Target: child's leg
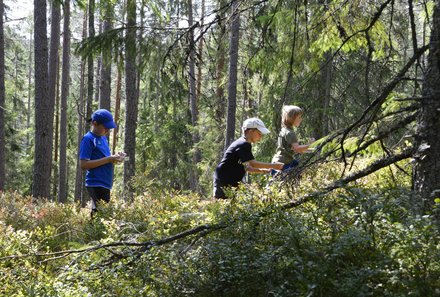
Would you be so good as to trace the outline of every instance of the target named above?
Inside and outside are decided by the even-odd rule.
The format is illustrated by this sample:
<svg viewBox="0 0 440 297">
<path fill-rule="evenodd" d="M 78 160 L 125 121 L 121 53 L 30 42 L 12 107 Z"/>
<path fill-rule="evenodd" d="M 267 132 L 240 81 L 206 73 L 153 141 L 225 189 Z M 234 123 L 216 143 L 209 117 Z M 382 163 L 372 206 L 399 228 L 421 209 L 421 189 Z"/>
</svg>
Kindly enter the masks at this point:
<svg viewBox="0 0 440 297">
<path fill-rule="evenodd" d="M 213 187 L 213 194 L 214 198 L 221 199 L 228 199 L 232 197 L 228 197 L 224 191 L 225 187 L 231 187 L 231 185 L 226 185 L 222 182 L 214 178 Z"/>
<path fill-rule="evenodd" d="M 87 190 L 91 199 L 91 209 L 92 213 L 97 211 L 97 205 L 99 200 L 102 200 L 108 203 L 110 199 L 110 190 L 102 187 L 87 187 Z"/>
</svg>

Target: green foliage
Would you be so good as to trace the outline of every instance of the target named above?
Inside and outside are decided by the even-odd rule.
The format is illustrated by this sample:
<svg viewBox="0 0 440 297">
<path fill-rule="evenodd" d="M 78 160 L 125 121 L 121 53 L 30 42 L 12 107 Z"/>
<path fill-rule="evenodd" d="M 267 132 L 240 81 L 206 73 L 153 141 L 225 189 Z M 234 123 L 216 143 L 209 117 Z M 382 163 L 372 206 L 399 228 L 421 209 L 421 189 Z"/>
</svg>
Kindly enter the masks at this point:
<svg viewBox="0 0 440 297">
<path fill-rule="evenodd" d="M 413 216 L 409 210 L 411 198 L 409 179 L 395 168 L 381 170 L 347 187 L 337 190 L 294 208 L 282 208 L 287 202 L 326 185 L 339 176 L 341 169 L 335 166 L 309 168 L 302 173 L 301 183 L 292 188 L 274 185 L 270 189 L 260 188 L 255 180 L 251 187 L 244 187 L 235 193 L 235 199 L 228 201 L 203 201 L 192 195 L 185 195 L 159 187 L 140 192 L 130 204 L 114 195 L 109 205 L 102 205 L 96 219 L 92 223 L 88 217 L 88 211 L 72 204 L 62 205 L 41 201 L 37 203 L 16 193 L 2 192 L 0 211 L 1 230 L 0 235 L 0 277 L 5 284 L 0 291 L 5 296 L 269 296 L 432 296 L 438 294 L 440 274 L 438 230 L 430 216 Z M 146 242 L 168 238 L 183 231 L 206 224 L 225 226 L 206 234 L 201 233 L 154 246 L 144 252 L 135 247 L 124 246 L 67 254 L 49 254 L 57 251 L 80 250 L 102 244 L 121 242 Z"/>
</svg>

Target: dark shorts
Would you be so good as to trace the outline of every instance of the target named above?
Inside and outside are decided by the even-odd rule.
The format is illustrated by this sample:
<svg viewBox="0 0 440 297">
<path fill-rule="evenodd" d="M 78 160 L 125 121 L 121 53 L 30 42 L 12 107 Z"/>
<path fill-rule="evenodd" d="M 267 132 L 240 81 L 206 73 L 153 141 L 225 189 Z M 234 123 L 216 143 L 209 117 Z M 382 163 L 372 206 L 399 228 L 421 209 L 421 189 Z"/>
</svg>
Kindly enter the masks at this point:
<svg viewBox="0 0 440 297">
<path fill-rule="evenodd" d="M 223 183 L 220 181 L 214 178 L 213 183 L 213 194 L 214 198 L 223 199 L 227 199 L 232 198 L 227 196 L 223 189 L 224 189 L 227 187 L 236 187 L 239 185 L 235 186 L 228 184 Z"/>
<path fill-rule="evenodd" d="M 87 190 L 90 197 L 95 203 L 101 200 L 105 201 L 107 204 L 110 200 L 110 190 L 106 188 L 100 187 L 87 187 Z"/>
</svg>

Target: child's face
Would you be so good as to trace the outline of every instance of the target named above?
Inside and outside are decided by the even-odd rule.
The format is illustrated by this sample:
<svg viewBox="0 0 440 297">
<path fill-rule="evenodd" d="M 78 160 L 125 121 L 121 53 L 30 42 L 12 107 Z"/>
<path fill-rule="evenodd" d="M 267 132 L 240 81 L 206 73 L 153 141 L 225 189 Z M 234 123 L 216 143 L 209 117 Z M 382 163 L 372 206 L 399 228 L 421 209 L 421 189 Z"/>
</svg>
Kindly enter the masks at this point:
<svg viewBox="0 0 440 297">
<path fill-rule="evenodd" d="M 292 125 L 296 127 L 299 127 L 300 123 L 301 125 L 302 119 L 302 115 L 300 114 L 296 116 L 293 120 Z"/>
<path fill-rule="evenodd" d="M 253 129 L 249 130 L 248 136 L 247 138 L 249 142 L 254 143 L 255 143 L 261 140 L 263 136 L 262 132 L 261 132 L 257 129 Z"/>
<path fill-rule="evenodd" d="M 93 126 L 92 131 L 93 133 L 99 136 L 103 136 L 108 134 L 110 130 L 110 129 L 105 128 L 104 125 L 96 122 L 93 122 Z"/>
</svg>

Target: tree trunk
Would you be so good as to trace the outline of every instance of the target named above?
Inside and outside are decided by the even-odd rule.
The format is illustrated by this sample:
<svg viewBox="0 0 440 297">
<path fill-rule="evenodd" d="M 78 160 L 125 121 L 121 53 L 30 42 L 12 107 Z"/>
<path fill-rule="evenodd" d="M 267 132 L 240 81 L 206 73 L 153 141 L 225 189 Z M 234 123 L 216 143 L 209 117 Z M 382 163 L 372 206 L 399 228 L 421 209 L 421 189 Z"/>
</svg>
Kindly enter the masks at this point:
<svg viewBox="0 0 440 297">
<path fill-rule="evenodd" d="M 127 20 L 126 43 L 125 69 L 126 75 L 125 74 L 126 95 L 126 111 L 125 134 L 125 138 L 124 149 L 129 157 L 128 161 L 124 163 L 124 184 L 127 185 L 131 178 L 135 173 L 136 134 L 138 109 L 138 104 L 136 86 L 136 27 L 136 0 L 127 0 Z"/>
<path fill-rule="evenodd" d="M 60 32 L 60 20 L 61 16 L 60 5 L 58 1 L 52 1 L 51 18 L 51 31 L 49 61 L 48 96 L 56 103 L 57 89 L 57 83 L 59 68 L 59 54 Z"/>
<path fill-rule="evenodd" d="M 430 40 L 430 47 L 428 57 L 428 67 L 424 77 L 422 94 L 421 107 L 417 121 L 416 144 L 417 151 L 415 156 L 416 162 L 413 179 L 415 192 L 418 198 L 415 201 L 415 209 L 420 213 L 430 212 L 434 204 L 434 198 L 440 198 L 440 127 L 439 123 L 440 113 L 440 15 L 440 1 L 437 0 L 433 14 L 433 25 Z M 440 223 L 440 212 L 436 212 L 436 219 Z"/>
<path fill-rule="evenodd" d="M 115 106 L 115 112 L 114 117 L 115 123 L 118 123 L 120 115 L 121 95 L 122 76 L 120 67 L 117 67 L 118 72 L 117 73 L 116 91 Z M 116 127 L 113 131 L 113 139 L 112 137 L 113 143 L 112 150 L 113 154 L 116 153 L 116 149 L 117 141 L 118 140 L 117 135 L 120 127 Z"/>
<path fill-rule="evenodd" d="M 47 31 L 46 0 L 34 0 L 34 37 L 35 75 L 35 151 L 34 156 L 33 179 L 32 193 L 33 197 L 50 197 L 50 186 L 53 136 L 53 112 L 54 106 L 53 97 L 48 97 L 48 56 Z"/>
<path fill-rule="evenodd" d="M 87 87 L 86 110 L 86 119 L 90 119 L 92 114 L 92 107 L 94 95 L 94 66 L 93 55 L 89 55 L 87 61 Z M 88 37 L 91 38 L 95 36 L 94 21 L 95 4 L 95 0 L 89 0 L 88 11 Z M 85 131 L 83 131 L 88 133 L 89 127 L 85 127 Z"/>
<path fill-rule="evenodd" d="M 26 127 L 29 131 L 30 126 L 31 114 L 31 98 L 32 90 L 31 86 L 32 78 L 32 73 L 33 69 L 32 64 L 32 46 L 33 48 L 32 39 L 33 33 L 32 30 L 29 34 L 29 51 L 28 72 L 28 91 L 27 112 Z M 30 143 L 31 133 L 28 132 L 26 136 L 26 147 L 29 147 Z"/>
<path fill-rule="evenodd" d="M 99 103 L 100 101 L 100 90 L 101 80 L 100 76 L 102 69 L 102 55 L 100 55 L 97 59 L 96 71 L 95 80 L 95 86 L 94 91 L 95 89 L 94 96 L 94 101 Z M 102 32 L 102 20 L 103 19 L 99 18 L 98 34 L 99 36 Z"/>
<path fill-rule="evenodd" d="M 110 50 L 104 50 L 102 53 L 101 77 L 100 92 L 100 102 L 99 104 L 100 108 L 104 108 L 111 111 L 111 58 L 112 54 Z M 103 33 L 109 32 L 112 28 L 112 24 L 111 20 L 112 12 L 109 4 L 106 8 L 103 24 Z"/>
<path fill-rule="evenodd" d="M 85 58 L 82 58 L 80 68 L 80 90 L 78 108 L 77 148 L 78 154 L 81 141 L 84 134 L 85 106 L 85 62 L 86 64 Z M 86 205 L 85 192 L 83 189 L 85 175 L 83 171 L 80 166 L 79 158 L 77 157 L 75 185 L 75 195 L 74 199 L 80 203 L 83 208 Z M 83 26 L 82 39 L 84 40 L 87 35 L 87 15 L 84 15 Z"/>
<path fill-rule="evenodd" d="M 197 82 L 197 91 L 196 98 L 200 98 L 202 93 L 202 82 L 203 56 L 204 38 L 202 35 L 201 37 L 198 44 L 198 53 L 199 61 L 198 65 Z M 202 30 L 204 26 L 205 10 L 205 0 L 201 0 L 201 13 L 200 28 L 202 28 Z"/>
<path fill-rule="evenodd" d="M 6 182 L 5 181 L 6 177 L 5 166 L 6 159 L 5 161 L 5 119 L 4 115 L 5 107 L 5 55 L 4 32 L 3 24 L 4 16 L 4 5 L 3 0 L 0 0 L 0 191 L 4 190 Z"/>
<path fill-rule="evenodd" d="M 232 4 L 232 21 L 230 37 L 229 52 L 229 71 L 228 94 L 228 102 L 227 111 L 226 128 L 225 145 L 225 149 L 234 141 L 235 135 L 235 123 L 237 95 L 237 82 L 238 60 L 239 39 L 240 19 L 240 14 L 238 10 L 239 2 L 238 0 L 234 0 Z"/>
<path fill-rule="evenodd" d="M 59 142 L 59 137 L 58 139 L 59 131 L 59 111 L 60 105 L 59 82 L 60 78 L 59 71 L 59 57 L 57 57 L 57 62 L 56 60 L 57 68 L 56 76 L 55 91 L 55 107 L 54 114 L 55 118 L 54 129 L 54 142 L 53 153 L 54 151 L 53 160 L 54 168 L 55 172 L 58 172 L 58 167 L 57 166 L 58 162 Z M 57 196 L 58 184 L 58 175 L 54 174 L 53 178 L 53 182 L 52 197 L 56 198 Z"/>
<path fill-rule="evenodd" d="M 192 0 L 188 0 L 188 24 L 190 28 L 189 35 L 189 80 L 190 100 L 191 120 L 191 124 L 193 128 L 197 127 L 198 116 L 197 95 L 195 71 L 195 55 L 196 47 L 194 42 L 193 13 L 193 9 Z M 193 157 L 193 166 L 191 172 L 191 178 L 190 182 L 191 190 L 197 191 L 198 186 L 198 182 L 197 165 L 200 161 L 201 157 L 200 154 L 200 150 L 195 147 L 199 141 L 199 135 L 196 129 L 193 129 L 192 136 L 192 141 L 194 150 Z"/>
<path fill-rule="evenodd" d="M 216 103 L 214 109 L 214 119 L 219 126 L 223 129 L 225 122 L 225 94 L 224 85 L 223 81 L 225 68 L 225 46 L 224 37 L 226 34 L 226 30 L 225 25 L 223 20 L 225 16 L 224 10 L 219 10 L 218 20 L 219 18 L 218 25 L 219 30 L 217 39 L 218 41 L 217 53 L 216 66 Z M 224 136 L 226 136 L 222 133 L 219 133 L 217 140 L 218 143 L 225 143 Z M 220 158 L 223 153 L 223 148 L 221 148 L 218 153 Z M 224 1 L 220 1 L 220 8 L 225 5 Z"/>
<path fill-rule="evenodd" d="M 68 106 L 67 102 L 69 94 L 70 75 L 70 1 L 66 1 L 64 4 L 64 12 L 63 35 L 63 45 L 62 68 L 61 102 L 60 117 L 60 151 L 59 170 L 58 201 L 64 204 L 67 200 L 68 187 L 67 178 L 67 110 Z"/>
<path fill-rule="evenodd" d="M 321 138 L 329 133 L 329 118 L 327 115 L 330 99 L 331 91 L 332 69 L 332 53 L 328 51 L 324 53 L 324 59 L 321 63 L 321 71 L 318 80 L 316 89 L 317 93 L 313 111 L 309 113 L 310 118 L 312 119 L 311 123 L 313 123 L 313 137 L 317 139 Z"/>
</svg>

